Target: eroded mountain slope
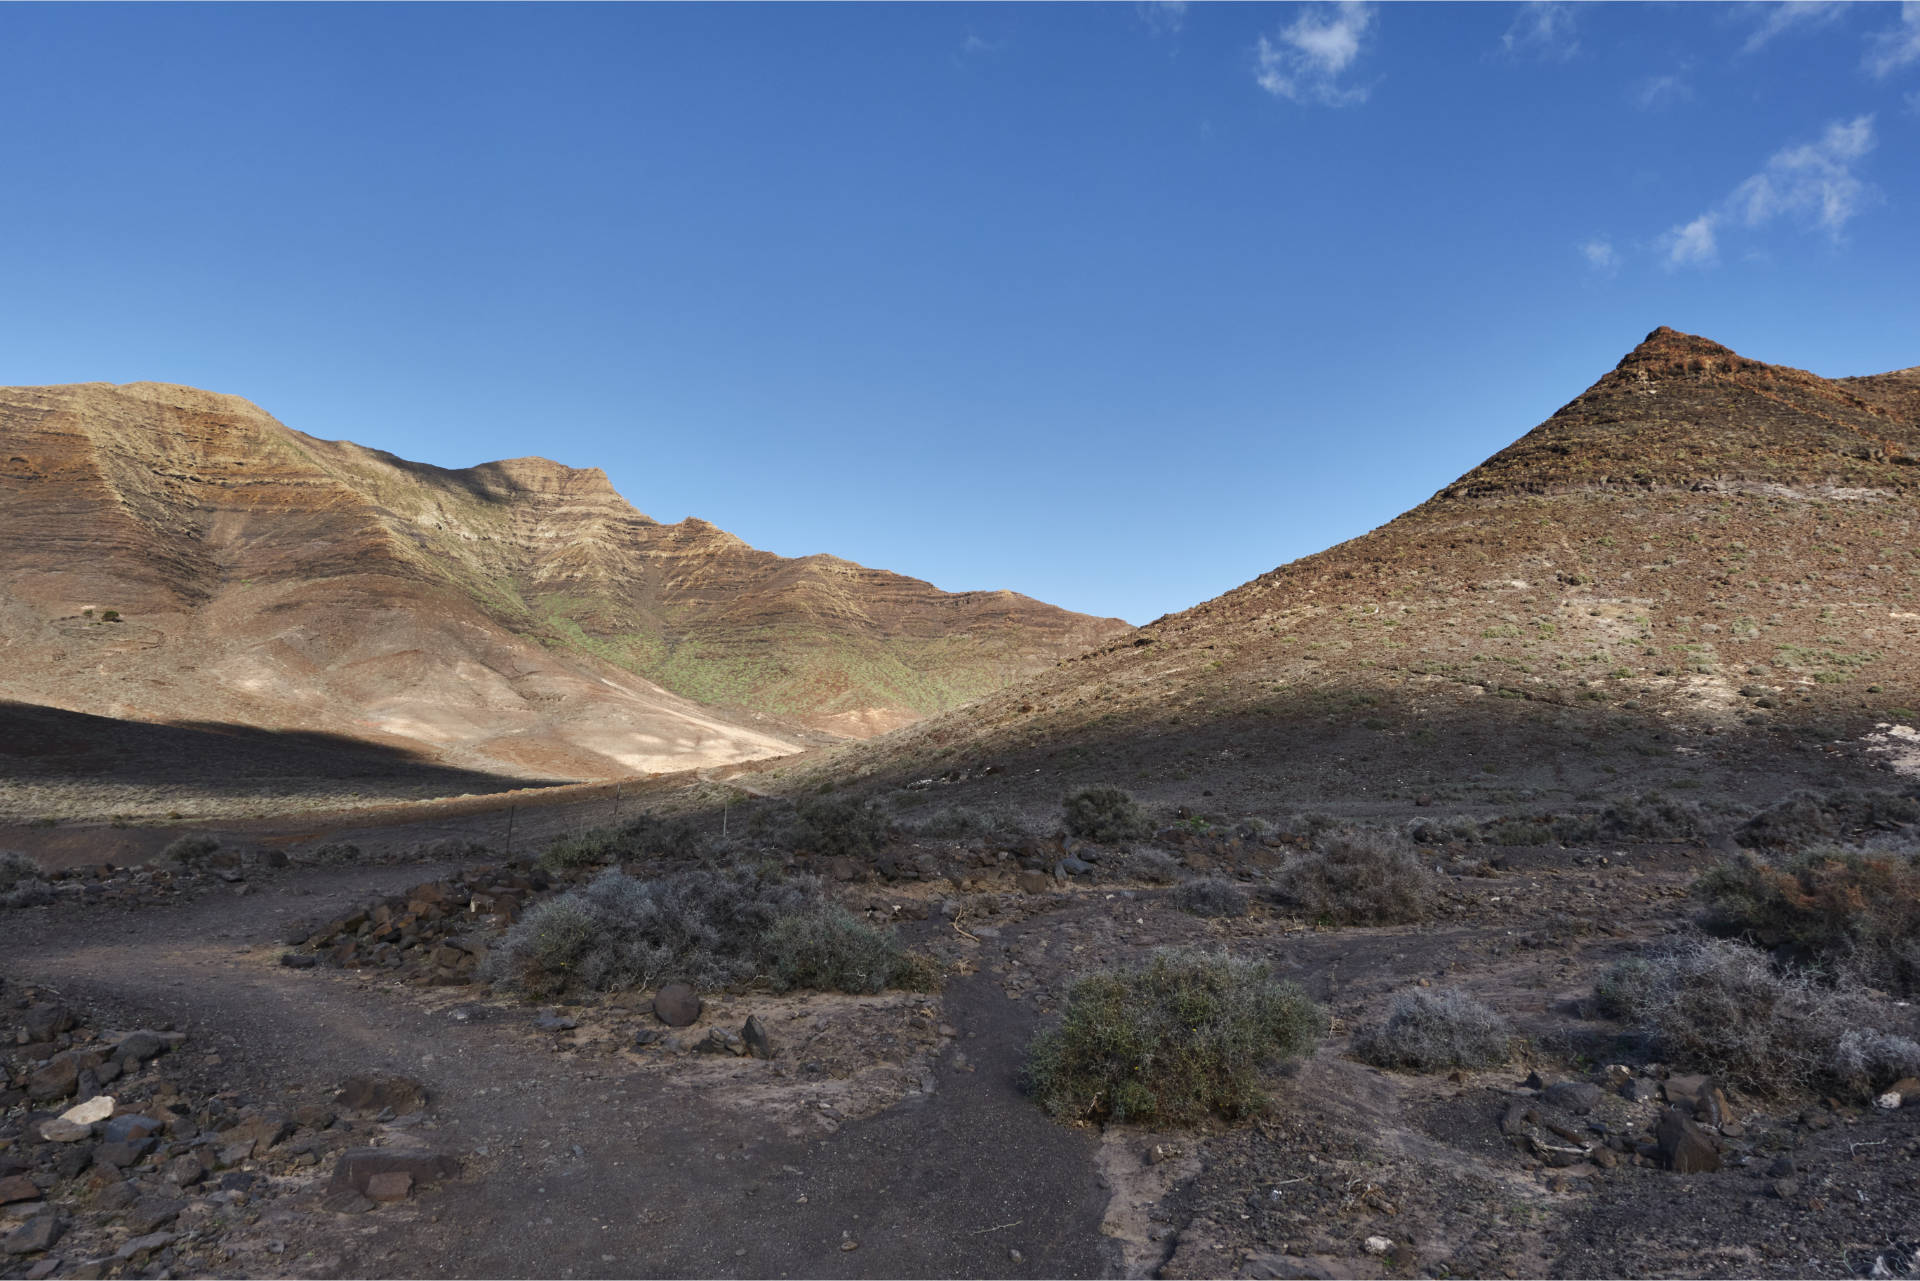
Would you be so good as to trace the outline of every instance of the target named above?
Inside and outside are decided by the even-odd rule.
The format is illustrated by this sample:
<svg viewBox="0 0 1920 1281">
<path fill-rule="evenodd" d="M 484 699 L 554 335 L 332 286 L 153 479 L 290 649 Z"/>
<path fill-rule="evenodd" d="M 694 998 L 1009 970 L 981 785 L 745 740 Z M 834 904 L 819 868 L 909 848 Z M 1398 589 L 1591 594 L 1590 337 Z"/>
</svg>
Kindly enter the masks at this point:
<svg viewBox="0 0 1920 1281">
<path fill-rule="evenodd" d="M 141 721 L 185 720 L 350 734 L 475 768 L 573 778 L 719 763 L 795 751 L 810 730 L 868 734 L 944 709 L 1124 630 L 1124 624 L 1067 613 L 1010 593 L 942 593 L 924 583 L 827 557 L 786 561 L 697 520 L 662 526 L 630 507 L 599 472 L 528 458 L 451 471 L 292 431 L 243 399 L 160 384 L 88 385 L 0 390 L 0 649 L 7 657 L 6 695 L 27 702 Z"/>
</svg>

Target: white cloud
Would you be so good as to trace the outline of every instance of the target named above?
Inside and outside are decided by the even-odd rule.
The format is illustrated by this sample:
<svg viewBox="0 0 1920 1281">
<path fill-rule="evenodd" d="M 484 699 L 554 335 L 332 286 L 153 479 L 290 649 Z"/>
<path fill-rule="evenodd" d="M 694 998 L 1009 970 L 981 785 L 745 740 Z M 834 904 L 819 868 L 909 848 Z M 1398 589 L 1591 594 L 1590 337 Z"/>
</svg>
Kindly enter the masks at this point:
<svg viewBox="0 0 1920 1281">
<path fill-rule="evenodd" d="M 1175 35 L 1182 29 L 1188 4 L 1186 0 L 1140 0 L 1134 7 L 1142 22 L 1156 35 Z"/>
<path fill-rule="evenodd" d="M 994 52 L 1002 48 L 1001 43 L 987 40 L 973 33 L 969 33 L 963 42 L 961 48 L 962 53 L 968 55 L 981 54 Z"/>
<path fill-rule="evenodd" d="M 1639 83 L 1634 90 L 1633 100 L 1641 110 L 1659 110 L 1693 98 L 1691 86 L 1676 73 L 1651 77 Z"/>
<path fill-rule="evenodd" d="M 1757 230 L 1783 217 L 1823 231 L 1837 243 L 1845 226 L 1876 193 L 1855 171 L 1855 166 L 1875 146 L 1873 115 L 1863 115 L 1850 121 L 1830 123 L 1817 141 L 1783 149 L 1771 156 L 1762 170 L 1738 184 L 1726 199 L 1691 222 L 1671 230 L 1663 240 L 1668 250 L 1668 267 L 1708 264 L 1717 258 L 1717 232 L 1732 223 Z"/>
<path fill-rule="evenodd" d="M 1707 213 L 1686 224 L 1672 229 L 1663 239 L 1667 252 L 1667 265 L 1671 268 L 1689 265 L 1708 265 L 1717 260 L 1717 241 L 1716 230 L 1719 220 L 1719 214 Z"/>
<path fill-rule="evenodd" d="M 1375 18 L 1372 6 L 1359 0 L 1341 0 L 1337 3 L 1303 6 L 1294 22 L 1277 33 L 1275 41 L 1261 35 L 1257 45 L 1258 70 L 1256 80 L 1261 88 L 1274 95 L 1296 102 L 1340 106 L 1366 101 L 1369 86 L 1342 87 L 1339 79 L 1356 61 Z"/>
<path fill-rule="evenodd" d="M 1599 237 L 1588 241 L 1580 246 L 1580 252 L 1593 270 L 1610 274 L 1617 269 L 1621 257 L 1609 239 L 1603 237 Z"/>
<path fill-rule="evenodd" d="M 1824 26 L 1838 18 L 1846 7 L 1845 0 L 1787 0 L 1783 3 L 1745 5 L 1736 10 L 1744 15 L 1757 19 L 1757 25 L 1741 48 L 1743 53 L 1754 53 L 1780 35 L 1796 28 L 1810 29 Z"/>
<path fill-rule="evenodd" d="M 1920 0 L 1905 0 L 1902 6 L 1900 24 L 1871 37 L 1871 47 L 1862 65 L 1876 78 L 1882 78 L 1900 69 L 1920 61 Z"/>
<path fill-rule="evenodd" d="M 1851 169 L 1874 145 L 1873 116 L 1865 115 L 1848 122 L 1830 124 L 1819 141 L 1782 150 L 1769 159 L 1766 169 L 1743 182 L 1735 191 L 1731 201 L 1749 227 L 1759 227 L 1779 216 L 1794 215 L 1810 220 L 1837 239 L 1846 222 L 1857 213 L 1869 188 Z"/>
<path fill-rule="evenodd" d="M 1510 56 L 1528 56 L 1545 60 L 1564 61 L 1573 57 L 1580 47 L 1575 32 L 1576 6 L 1554 0 L 1526 0 L 1502 38 L 1502 50 Z"/>
</svg>

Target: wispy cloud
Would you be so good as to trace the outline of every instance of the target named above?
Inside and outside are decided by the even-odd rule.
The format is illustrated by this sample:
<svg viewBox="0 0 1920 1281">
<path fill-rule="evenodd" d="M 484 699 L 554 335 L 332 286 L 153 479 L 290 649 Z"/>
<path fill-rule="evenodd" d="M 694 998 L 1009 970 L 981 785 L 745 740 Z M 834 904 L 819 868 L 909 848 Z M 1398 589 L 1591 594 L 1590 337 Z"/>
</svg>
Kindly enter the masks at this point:
<svg viewBox="0 0 1920 1281">
<path fill-rule="evenodd" d="M 1621 260 L 1620 255 L 1610 240 L 1604 237 L 1597 237 L 1582 244 L 1579 249 L 1589 267 L 1595 271 L 1611 275 L 1616 271 Z"/>
<path fill-rule="evenodd" d="M 1846 7 L 1845 0 L 1788 0 L 1782 3 L 1744 5 L 1735 10 L 1757 23 L 1742 47 L 1742 53 L 1754 53 L 1780 35 L 1795 29 L 1808 30 L 1824 26 L 1838 18 Z"/>
<path fill-rule="evenodd" d="M 1343 106 L 1366 101 L 1370 86 L 1342 86 L 1341 79 L 1359 57 L 1375 18 L 1373 6 L 1356 0 L 1341 0 L 1337 3 L 1303 6 L 1292 24 L 1279 31 L 1273 40 L 1261 35 L 1257 45 L 1257 84 L 1269 93 L 1298 103 Z"/>
<path fill-rule="evenodd" d="M 1920 62 L 1920 1 L 1905 0 L 1901 8 L 1900 24 L 1873 35 L 1863 66 L 1875 78 L 1882 78 L 1900 69 Z"/>
<path fill-rule="evenodd" d="M 960 52 L 965 55 L 975 55 L 995 52 L 1002 47 L 1000 42 L 990 41 L 970 32 L 961 44 Z"/>
<path fill-rule="evenodd" d="M 1693 95 L 1691 85 L 1678 74 L 1666 74 L 1647 78 L 1636 85 L 1632 93 L 1633 102 L 1642 110 L 1660 110 L 1691 99 Z"/>
<path fill-rule="evenodd" d="M 1188 4 L 1186 0 L 1139 0 L 1134 9 L 1142 22 L 1156 35 L 1171 35 L 1179 33 L 1183 27 Z"/>
<path fill-rule="evenodd" d="M 1719 233 L 1730 227 L 1757 230 L 1783 218 L 1823 232 L 1837 243 L 1845 226 L 1873 196 L 1873 190 L 1854 170 L 1875 144 L 1873 115 L 1864 115 L 1849 121 L 1830 124 L 1816 141 L 1786 148 L 1774 154 L 1762 170 L 1743 181 L 1716 207 L 1669 231 L 1662 239 L 1669 268 L 1708 265 L 1717 260 Z"/>
<path fill-rule="evenodd" d="M 1555 0 L 1525 0 L 1502 38 L 1502 51 L 1511 56 L 1556 61 L 1567 61 L 1578 52 L 1579 42 L 1575 31 L 1576 5 Z"/>
<path fill-rule="evenodd" d="M 1663 241 L 1668 253 L 1667 261 L 1669 268 L 1688 265 L 1707 265 L 1717 260 L 1717 230 L 1720 220 L 1720 214 L 1709 212 L 1669 232 Z"/>
</svg>

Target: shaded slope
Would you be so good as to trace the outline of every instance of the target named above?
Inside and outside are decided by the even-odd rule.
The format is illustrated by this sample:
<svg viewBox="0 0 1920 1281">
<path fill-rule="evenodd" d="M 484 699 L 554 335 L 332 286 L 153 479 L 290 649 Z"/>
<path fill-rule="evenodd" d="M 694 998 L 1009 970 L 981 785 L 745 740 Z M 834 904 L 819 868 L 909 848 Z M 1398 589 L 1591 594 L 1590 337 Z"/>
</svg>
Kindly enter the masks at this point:
<svg viewBox="0 0 1920 1281">
<path fill-rule="evenodd" d="M 1180 759 L 1204 737 L 1215 755 L 1273 766 L 1343 745 L 1443 771 L 1472 771 L 1465 744 L 1548 753 L 1571 744 L 1649 740 L 1664 729 L 1779 746 L 1771 735 L 1841 737 L 1920 707 L 1920 425 L 1913 372 L 1839 381 L 1746 360 L 1716 344 L 1662 328 L 1555 416 L 1420 506 L 1364 536 L 1301 559 L 969 708 L 842 755 L 862 768 L 903 771 L 988 753 L 1053 754 L 1152 741 L 1162 759 Z"/>
</svg>

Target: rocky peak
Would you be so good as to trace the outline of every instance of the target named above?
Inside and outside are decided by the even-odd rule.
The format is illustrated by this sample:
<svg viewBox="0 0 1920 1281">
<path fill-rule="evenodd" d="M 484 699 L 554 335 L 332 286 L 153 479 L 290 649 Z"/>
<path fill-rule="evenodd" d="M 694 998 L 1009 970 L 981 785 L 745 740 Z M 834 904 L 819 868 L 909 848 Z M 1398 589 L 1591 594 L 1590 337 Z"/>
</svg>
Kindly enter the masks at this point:
<svg viewBox="0 0 1920 1281">
<path fill-rule="evenodd" d="M 1641 383 L 1659 379 L 1699 375 L 1772 372 L 1774 367 L 1741 356 L 1727 347 L 1706 338 L 1659 326 L 1619 362 L 1609 379 L 1625 379 Z M 1800 370 L 1786 371 L 1811 379 Z"/>
</svg>

